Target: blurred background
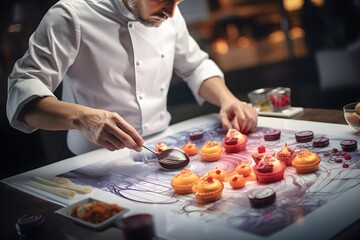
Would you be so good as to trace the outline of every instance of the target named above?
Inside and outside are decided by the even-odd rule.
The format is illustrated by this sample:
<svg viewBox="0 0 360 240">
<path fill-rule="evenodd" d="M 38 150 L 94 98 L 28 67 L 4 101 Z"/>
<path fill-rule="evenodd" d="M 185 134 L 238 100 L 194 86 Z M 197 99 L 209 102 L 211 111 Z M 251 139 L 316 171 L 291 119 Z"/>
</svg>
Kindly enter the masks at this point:
<svg viewBox="0 0 360 240">
<path fill-rule="evenodd" d="M 291 88 L 292 92 L 291 97 L 292 105 L 301 107 L 339 109 L 348 102 L 360 101 L 360 0 L 198 0 L 194 1 L 186 0 L 179 5 L 186 20 L 191 34 L 199 44 L 220 67 L 224 71 L 227 84 L 233 93 L 242 100 L 248 101 L 247 93 L 257 88 L 282 86 Z M 7 79 L 15 61 L 23 55 L 27 48 L 27 41 L 45 13 L 57 1 L 53 0 L 4 0 L 1 5 L 0 72 L 1 136 L 2 140 L 0 157 L 7 162 L 8 167 L 2 167 L 0 178 L 9 176 L 60 160 L 65 147 L 65 132 L 37 131 L 31 134 L 25 134 L 11 128 L 8 123 L 5 112 Z M 198 107 L 187 86 L 174 75 L 168 99 L 169 110 L 172 114 L 174 123 L 204 114 L 218 111 L 218 109 L 207 104 Z M 61 86 L 56 93 L 60 97 Z"/>
</svg>

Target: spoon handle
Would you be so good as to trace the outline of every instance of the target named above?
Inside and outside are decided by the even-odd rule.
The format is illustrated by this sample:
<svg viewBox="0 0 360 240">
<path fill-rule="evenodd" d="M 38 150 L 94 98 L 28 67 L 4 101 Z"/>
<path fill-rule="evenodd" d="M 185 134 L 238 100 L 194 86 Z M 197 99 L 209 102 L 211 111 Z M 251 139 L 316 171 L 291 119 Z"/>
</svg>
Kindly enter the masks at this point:
<svg viewBox="0 0 360 240">
<path fill-rule="evenodd" d="M 142 147 L 146 149 L 156 155 L 158 155 L 155 151 L 149 148 L 144 145 Z"/>
</svg>

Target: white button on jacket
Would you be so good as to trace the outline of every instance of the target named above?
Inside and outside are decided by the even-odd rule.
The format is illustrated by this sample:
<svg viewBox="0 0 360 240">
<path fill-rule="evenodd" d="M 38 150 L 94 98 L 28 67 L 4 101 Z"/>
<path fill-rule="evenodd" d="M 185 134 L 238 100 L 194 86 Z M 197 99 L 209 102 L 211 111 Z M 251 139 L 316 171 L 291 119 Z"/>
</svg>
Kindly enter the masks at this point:
<svg viewBox="0 0 360 240">
<path fill-rule="evenodd" d="M 135 20 L 133 15 L 126 9 L 121 0 L 89 0 L 79 1 L 61 0 L 52 7 L 46 14 L 38 27 L 29 40 L 29 48 L 22 58 L 17 61 L 9 78 L 8 89 L 7 116 L 12 126 L 24 132 L 31 132 L 36 130 L 18 119 L 18 115 L 24 105 L 36 97 L 53 96 L 53 92 L 63 81 L 63 91 L 62 100 L 72 102 L 91 107 L 117 112 L 143 136 L 149 135 L 167 129 L 171 116 L 167 110 L 166 99 L 173 71 L 187 83 L 200 105 L 204 100 L 198 96 L 199 87 L 204 80 L 212 76 L 224 77 L 221 71 L 213 61 L 209 60 L 208 55 L 202 51 L 188 32 L 185 22 L 178 8 L 176 8 L 174 17 L 167 20 L 158 28 L 147 27 Z M 80 132 L 72 130 L 68 134 L 68 146 L 76 154 L 81 154 L 100 147 L 88 141 Z M 146 101 L 139 100 L 146 97 Z M 146 122 L 147 128 L 143 127 Z"/>
</svg>

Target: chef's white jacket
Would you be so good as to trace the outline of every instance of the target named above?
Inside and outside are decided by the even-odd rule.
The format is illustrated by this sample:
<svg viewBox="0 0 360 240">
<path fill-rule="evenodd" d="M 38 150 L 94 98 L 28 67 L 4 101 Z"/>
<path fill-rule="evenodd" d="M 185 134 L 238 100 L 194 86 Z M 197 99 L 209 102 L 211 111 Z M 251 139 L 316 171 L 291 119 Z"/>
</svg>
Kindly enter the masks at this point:
<svg viewBox="0 0 360 240">
<path fill-rule="evenodd" d="M 167 109 L 167 95 L 173 71 L 187 83 L 198 103 L 202 104 L 204 100 L 198 95 L 199 88 L 203 81 L 212 76 L 219 76 L 223 78 L 223 74 L 214 62 L 202 51 L 194 40 L 189 34 L 184 19 L 177 7 L 173 17 L 163 22 L 159 28 L 147 27 L 137 21 L 120 0 L 62 0 L 57 3 L 47 12 L 36 30 L 29 39 L 29 48 L 22 58 L 17 61 L 9 78 L 8 87 L 7 115 L 11 125 L 15 128 L 28 133 L 35 131 L 36 129 L 19 120 L 18 116 L 25 104 L 37 97 L 54 96 L 53 91 L 63 82 L 62 100 L 100 109 L 117 112 L 143 136 L 147 136 L 164 130 L 168 127 L 171 117 Z M 100 147 L 88 141 L 79 131 L 69 130 L 67 138 L 69 149 L 76 154 L 82 154 Z"/>
</svg>

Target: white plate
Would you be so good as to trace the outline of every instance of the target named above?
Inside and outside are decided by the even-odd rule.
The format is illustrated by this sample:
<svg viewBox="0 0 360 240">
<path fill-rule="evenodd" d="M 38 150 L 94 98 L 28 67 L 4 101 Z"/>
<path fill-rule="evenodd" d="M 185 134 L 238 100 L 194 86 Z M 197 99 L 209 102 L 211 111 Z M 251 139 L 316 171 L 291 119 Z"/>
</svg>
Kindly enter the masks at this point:
<svg viewBox="0 0 360 240">
<path fill-rule="evenodd" d="M 113 222 L 115 220 L 121 216 L 128 211 L 130 210 L 121 206 L 122 209 L 123 207 L 123 210 L 111 217 L 107 219 L 100 223 L 96 224 L 86 221 L 80 219 L 76 217 L 71 216 L 70 214 L 73 208 L 77 206 L 83 205 L 87 203 L 90 203 L 95 201 L 105 203 L 105 202 L 92 198 L 87 198 L 85 199 L 80 201 L 66 207 L 64 207 L 54 212 L 56 213 L 74 221 L 82 225 L 95 229 L 101 229 L 107 226 Z"/>
<path fill-rule="evenodd" d="M 267 116 L 280 117 L 289 118 L 294 116 L 304 111 L 305 110 L 301 107 L 291 107 L 288 109 L 286 109 L 279 112 L 264 112 L 260 111 L 259 110 L 258 115 L 263 116 Z"/>
</svg>

